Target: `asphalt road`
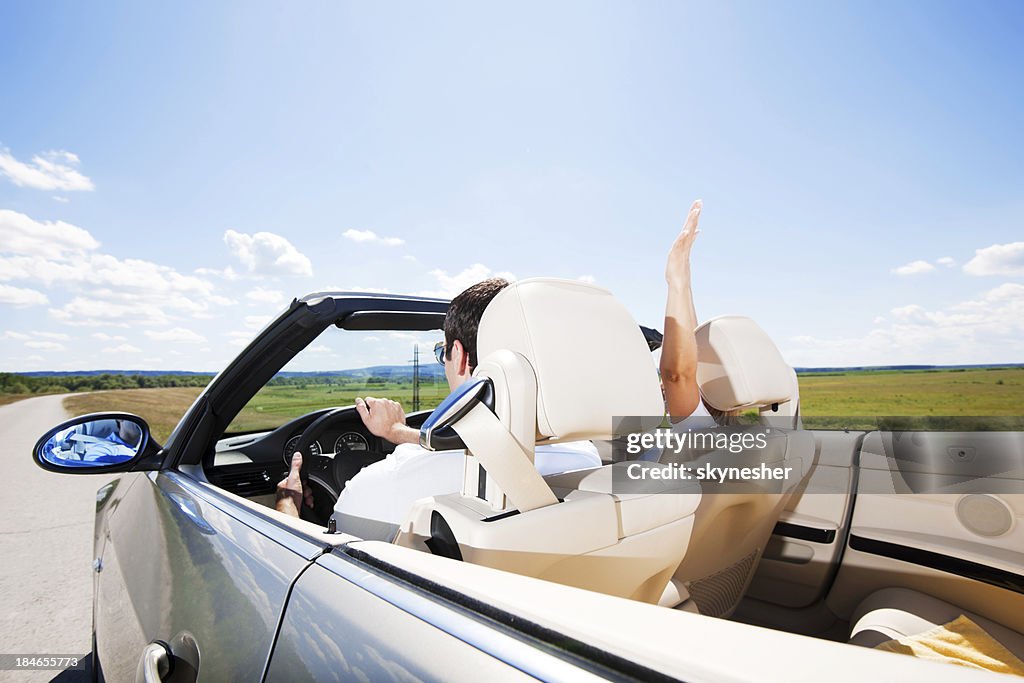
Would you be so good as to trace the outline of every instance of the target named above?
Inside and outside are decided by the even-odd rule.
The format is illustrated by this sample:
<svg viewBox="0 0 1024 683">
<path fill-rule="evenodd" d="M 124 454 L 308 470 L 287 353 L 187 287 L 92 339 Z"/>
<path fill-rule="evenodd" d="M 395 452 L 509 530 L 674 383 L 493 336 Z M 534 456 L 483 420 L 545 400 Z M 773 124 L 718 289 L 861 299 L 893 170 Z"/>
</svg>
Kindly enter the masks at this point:
<svg viewBox="0 0 1024 683">
<path fill-rule="evenodd" d="M 92 539 L 96 489 L 112 479 L 112 475 L 63 475 L 46 472 L 32 463 L 31 450 L 38 437 L 50 427 L 69 417 L 62 407 L 63 396 L 41 396 L 0 407 L 0 446 L 3 450 L 3 497 L 0 523 L 0 653 L 83 655 L 91 651 Z M 0 680 L 50 681 L 59 671 L 16 672 L 0 671 Z M 59 681 L 85 679 L 68 671 Z"/>
</svg>

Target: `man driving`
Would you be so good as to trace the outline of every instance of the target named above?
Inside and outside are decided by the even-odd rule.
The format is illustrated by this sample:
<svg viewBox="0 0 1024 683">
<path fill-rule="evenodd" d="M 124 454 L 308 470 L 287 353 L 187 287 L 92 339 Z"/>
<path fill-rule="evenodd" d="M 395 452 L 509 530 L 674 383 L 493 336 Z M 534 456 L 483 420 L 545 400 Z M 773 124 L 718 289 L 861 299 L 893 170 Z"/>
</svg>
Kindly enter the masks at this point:
<svg viewBox="0 0 1024 683">
<path fill-rule="evenodd" d="M 419 445 L 419 431 L 406 424 L 405 411 L 399 403 L 387 398 L 356 398 L 356 408 L 366 427 L 372 434 L 398 445 L 385 459 L 364 468 L 346 484 L 335 506 L 334 516 L 339 530 L 364 538 L 390 539 L 417 499 L 457 492 L 462 489 L 464 450 L 428 452 Z M 451 301 L 444 323 L 445 341 L 436 355 L 444 367 L 450 390 L 454 391 L 472 376 L 478 362 L 476 343 L 479 324 L 485 308 L 508 283 L 505 279 L 489 279 L 469 287 Z M 535 466 L 542 475 L 602 466 L 596 449 L 589 441 L 537 446 L 535 453 Z M 301 454 L 295 453 L 288 477 L 278 484 L 277 510 L 298 517 L 301 503 L 312 504 L 312 491 L 300 479 Z"/>
</svg>

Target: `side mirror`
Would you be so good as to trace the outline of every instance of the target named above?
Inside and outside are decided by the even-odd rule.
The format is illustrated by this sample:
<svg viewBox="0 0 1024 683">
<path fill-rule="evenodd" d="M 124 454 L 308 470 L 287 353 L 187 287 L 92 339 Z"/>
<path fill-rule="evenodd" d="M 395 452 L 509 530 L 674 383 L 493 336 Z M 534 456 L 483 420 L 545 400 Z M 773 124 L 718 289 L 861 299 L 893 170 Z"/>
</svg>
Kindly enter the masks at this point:
<svg viewBox="0 0 1024 683">
<path fill-rule="evenodd" d="M 461 419 L 477 404 L 482 403 L 493 412 L 495 403 L 493 382 L 487 378 L 474 377 L 468 380 L 452 393 L 432 412 L 421 426 L 419 440 L 424 449 L 432 451 L 465 449 L 466 445 L 451 426 Z"/>
<path fill-rule="evenodd" d="M 52 428 L 39 439 L 34 447 L 33 458 L 37 465 L 47 470 L 65 473 L 86 474 L 120 471 L 131 469 L 144 457 L 155 454 L 161 447 L 152 441 L 148 425 L 142 418 L 128 413 L 95 413 L 74 418 Z"/>
</svg>

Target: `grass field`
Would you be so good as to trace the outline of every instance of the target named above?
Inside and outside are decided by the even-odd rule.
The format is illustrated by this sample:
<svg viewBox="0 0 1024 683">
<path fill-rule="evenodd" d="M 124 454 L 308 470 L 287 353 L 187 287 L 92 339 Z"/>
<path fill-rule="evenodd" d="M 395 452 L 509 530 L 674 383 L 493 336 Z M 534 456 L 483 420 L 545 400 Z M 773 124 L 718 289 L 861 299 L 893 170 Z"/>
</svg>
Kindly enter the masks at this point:
<svg viewBox="0 0 1024 683">
<path fill-rule="evenodd" d="M 399 401 L 407 410 L 411 410 L 412 391 L 409 385 L 383 384 L 370 388 L 323 385 L 295 386 L 268 386 L 258 392 L 231 424 L 229 431 L 240 432 L 275 428 L 288 420 L 322 408 L 352 405 L 356 397 L 376 396 Z M 85 393 L 67 398 L 64 403 L 66 410 L 75 415 L 103 411 L 123 411 L 139 415 L 148 422 L 155 438 L 163 442 L 201 391 L 201 388 L 184 387 L 179 388 L 135 389 Z M 433 409 L 448 393 L 446 384 L 420 386 L 421 409 Z"/>
<path fill-rule="evenodd" d="M 855 371 L 839 373 L 806 374 L 800 376 L 801 408 L 807 426 L 813 428 L 870 427 L 877 416 L 1024 416 L 1024 368 L 923 371 Z M 231 432 L 274 428 L 290 419 L 321 408 L 352 405 L 356 396 L 374 396 L 392 398 L 411 411 L 411 389 L 410 385 L 384 384 L 371 387 L 324 385 L 266 387 L 255 396 L 232 424 Z M 197 388 L 168 388 L 164 389 L 139 389 L 88 393 L 67 398 L 64 405 L 73 414 L 110 410 L 132 412 L 145 418 L 150 424 L 157 440 L 163 441 L 201 390 Z M 434 408 L 447 393 L 447 385 L 439 383 L 421 386 L 421 409 Z"/>
<path fill-rule="evenodd" d="M 33 394 L 8 394 L 0 393 L 0 406 L 9 404 L 22 399 L 31 397 Z"/>
<path fill-rule="evenodd" d="M 897 371 L 856 371 L 837 373 L 803 374 L 799 377 L 802 415 L 806 426 L 811 428 L 874 427 L 878 417 L 898 416 L 993 417 L 1018 417 L 1024 415 L 1024 368 L 996 368 L 992 369 L 964 369 Z M 1018 421 L 987 421 L 992 424 L 1014 424 Z"/>
</svg>

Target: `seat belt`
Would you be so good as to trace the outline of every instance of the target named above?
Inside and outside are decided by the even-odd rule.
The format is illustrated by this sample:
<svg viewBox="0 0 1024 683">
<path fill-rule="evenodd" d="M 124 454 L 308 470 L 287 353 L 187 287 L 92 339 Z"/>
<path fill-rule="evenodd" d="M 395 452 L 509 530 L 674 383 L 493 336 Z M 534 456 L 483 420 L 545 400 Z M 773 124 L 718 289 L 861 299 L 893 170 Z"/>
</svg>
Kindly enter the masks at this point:
<svg viewBox="0 0 1024 683">
<path fill-rule="evenodd" d="M 452 429 L 459 435 L 472 455 L 477 458 L 489 476 L 498 484 L 513 506 L 521 512 L 525 512 L 557 503 L 557 499 L 532 462 L 527 451 L 520 445 L 492 411 L 483 404 L 477 404 L 467 414 L 452 425 Z"/>
</svg>

